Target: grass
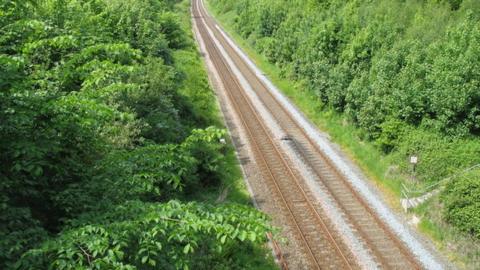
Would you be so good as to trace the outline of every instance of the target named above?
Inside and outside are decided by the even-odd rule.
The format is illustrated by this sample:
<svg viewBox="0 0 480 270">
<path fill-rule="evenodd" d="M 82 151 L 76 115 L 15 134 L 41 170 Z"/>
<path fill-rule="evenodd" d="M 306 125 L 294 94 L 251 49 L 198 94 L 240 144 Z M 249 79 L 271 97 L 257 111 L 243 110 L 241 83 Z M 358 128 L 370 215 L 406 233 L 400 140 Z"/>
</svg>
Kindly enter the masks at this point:
<svg viewBox="0 0 480 270">
<path fill-rule="evenodd" d="M 209 10 L 217 19 L 221 25 L 251 59 L 269 78 L 319 129 L 327 133 L 333 142 L 337 143 L 342 149 L 362 170 L 365 174 L 383 193 L 390 206 L 400 211 L 401 185 L 409 182 L 409 176 L 402 174 L 396 165 L 399 161 L 394 156 L 383 154 L 373 142 L 363 140 L 360 131 L 349 122 L 346 117 L 334 111 L 322 107 L 321 103 L 313 93 L 307 90 L 303 82 L 288 79 L 283 77 L 280 68 L 271 63 L 262 55 L 256 52 L 249 41 L 238 35 L 233 27 L 235 14 L 231 12 L 220 14 L 211 7 L 207 0 L 206 5 Z M 462 269 L 480 269 L 480 252 L 479 241 L 466 236 L 444 221 L 441 215 L 441 204 L 438 196 L 416 209 L 412 212 L 422 218 L 418 226 L 418 230 L 429 237 L 440 250 L 444 251 L 449 259 Z"/>
<path fill-rule="evenodd" d="M 436 240 L 435 243 L 439 249 L 445 250 L 449 259 L 462 269 L 480 269 L 480 245 L 479 241 L 470 236 L 464 234 L 460 232 L 448 223 L 446 223 L 441 214 L 440 211 L 431 211 L 431 209 L 436 209 L 440 207 L 441 202 L 441 198 L 437 196 L 416 208 L 413 212 L 418 216 L 427 217 L 422 219 L 418 227 L 420 231 L 428 235 Z"/>
</svg>

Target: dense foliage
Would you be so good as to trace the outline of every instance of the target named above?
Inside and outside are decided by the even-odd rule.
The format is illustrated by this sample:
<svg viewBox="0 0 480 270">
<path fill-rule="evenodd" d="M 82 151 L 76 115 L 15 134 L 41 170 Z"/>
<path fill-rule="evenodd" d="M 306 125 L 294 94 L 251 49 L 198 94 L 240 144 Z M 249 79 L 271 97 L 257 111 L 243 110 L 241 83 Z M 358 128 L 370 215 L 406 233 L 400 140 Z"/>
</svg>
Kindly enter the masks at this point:
<svg viewBox="0 0 480 270">
<path fill-rule="evenodd" d="M 213 7 L 218 13 L 228 13 L 235 30 L 271 62 L 279 66 L 285 77 L 304 82 L 310 92 L 315 94 L 323 108 L 335 110 L 347 116 L 350 121 L 360 129 L 364 138 L 374 141 L 384 152 L 397 156 L 397 160 L 405 172 L 409 170 L 407 161 L 408 155 L 418 154 L 420 162 L 417 167 L 417 179 L 426 185 L 434 183 L 458 171 L 480 162 L 480 46 L 480 2 L 476 0 L 386 0 L 359 1 L 335 0 L 240 0 L 210 0 Z M 479 179 L 478 174 L 470 181 L 465 178 L 457 179 L 447 189 L 449 195 L 444 197 L 448 209 L 445 213 L 448 219 L 458 224 L 462 223 L 457 217 L 469 209 L 473 221 L 480 218 L 479 206 L 473 200 L 457 201 L 451 198 L 462 197 L 463 189 Z M 476 232 L 474 221 L 461 226 L 462 230 Z"/>
<path fill-rule="evenodd" d="M 216 117 L 213 100 L 190 35 L 183 25 L 180 16 L 188 16 L 188 2 L 169 0 L 84 0 L 19 1 L 0 0 L 0 268 L 43 269 L 149 269 L 204 268 L 214 266 L 228 268 L 245 266 L 248 261 L 238 259 L 240 252 L 233 252 L 232 247 L 247 251 L 260 248 L 269 229 L 265 217 L 251 208 L 230 204 L 215 207 L 207 204 L 180 202 L 207 186 L 218 184 L 223 174 L 225 146 L 219 142 L 226 135 L 223 130 L 210 126 Z"/>
<path fill-rule="evenodd" d="M 133 202 L 126 203 L 98 217 L 83 217 L 82 220 L 91 220 L 94 224 L 77 227 L 75 223 L 72 229 L 66 230 L 57 238 L 46 242 L 39 248 L 28 251 L 16 266 L 20 269 L 46 269 L 50 267 L 56 269 L 206 269 L 213 265 L 217 268 L 228 269 L 233 266 L 247 268 L 249 261 L 235 259 L 235 253 L 242 249 L 249 250 L 253 248 L 252 243 L 262 242 L 262 234 L 268 229 L 265 225 L 262 214 L 255 212 L 244 206 L 221 206 L 215 208 L 196 203 L 181 204 L 175 200 L 165 204 Z"/>
<path fill-rule="evenodd" d="M 480 178 L 478 174 L 469 174 L 462 176 L 460 180 L 454 183 L 451 183 L 444 194 L 446 204 L 446 208 L 448 220 L 454 224 L 462 230 L 466 231 L 478 238 L 480 238 Z"/>
</svg>

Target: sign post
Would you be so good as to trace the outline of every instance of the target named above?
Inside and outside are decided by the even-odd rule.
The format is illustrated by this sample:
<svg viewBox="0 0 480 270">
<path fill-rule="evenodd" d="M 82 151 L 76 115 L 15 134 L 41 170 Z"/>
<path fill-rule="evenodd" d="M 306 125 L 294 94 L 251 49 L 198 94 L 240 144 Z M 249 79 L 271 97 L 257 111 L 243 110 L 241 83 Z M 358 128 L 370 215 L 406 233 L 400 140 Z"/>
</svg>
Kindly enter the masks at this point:
<svg viewBox="0 0 480 270">
<path fill-rule="evenodd" d="M 410 155 L 410 164 L 412 164 L 412 178 L 415 182 L 416 180 L 416 166 L 418 163 L 418 157 L 416 155 L 412 155 L 411 157 Z"/>
</svg>

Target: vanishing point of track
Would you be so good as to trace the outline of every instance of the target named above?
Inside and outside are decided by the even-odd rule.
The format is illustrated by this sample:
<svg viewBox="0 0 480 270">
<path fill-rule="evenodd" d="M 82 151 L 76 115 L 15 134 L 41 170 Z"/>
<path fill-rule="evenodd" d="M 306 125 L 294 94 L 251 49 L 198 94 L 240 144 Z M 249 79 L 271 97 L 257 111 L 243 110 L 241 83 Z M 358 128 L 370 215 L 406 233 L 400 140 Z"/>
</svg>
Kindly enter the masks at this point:
<svg viewBox="0 0 480 270">
<path fill-rule="evenodd" d="M 352 269 L 358 267 L 349 250 L 340 239 L 330 223 L 312 201 L 315 201 L 312 194 L 302 183 L 302 179 L 285 158 L 265 124 L 246 95 L 234 73 L 210 35 L 212 33 L 244 76 L 281 127 L 294 141 L 295 146 L 306 162 L 313 170 L 344 213 L 349 223 L 357 232 L 363 244 L 367 247 L 380 268 L 391 269 L 419 269 L 420 267 L 406 248 L 369 207 L 353 188 L 335 168 L 329 160 L 283 107 L 271 94 L 268 89 L 215 28 L 215 24 L 201 5 L 199 0 L 194 0 L 192 6 L 197 27 L 212 61 L 220 77 L 229 98 L 242 123 L 251 143 L 255 160 L 264 180 L 281 206 L 289 216 L 298 238 L 311 263 L 311 268 L 326 269 Z"/>
</svg>

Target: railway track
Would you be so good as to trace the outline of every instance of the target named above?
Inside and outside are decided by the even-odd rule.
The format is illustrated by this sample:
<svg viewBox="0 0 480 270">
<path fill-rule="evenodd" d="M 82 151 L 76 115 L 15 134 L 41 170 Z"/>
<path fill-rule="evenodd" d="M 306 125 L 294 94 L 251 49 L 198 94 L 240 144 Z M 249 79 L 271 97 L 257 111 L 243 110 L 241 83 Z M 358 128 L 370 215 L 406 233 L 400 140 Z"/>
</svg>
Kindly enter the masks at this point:
<svg viewBox="0 0 480 270">
<path fill-rule="evenodd" d="M 295 173 L 286 162 L 261 119 L 243 92 L 240 85 L 213 42 L 209 37 L 205 26 L 199 22 L 198 27 L 204 40 L 215 67 L 220 71 L 221 78 L 231 100 L 233 100 L 235 109 L 242 121 L 252 143 L 256 161 L 260 169 L 262 176 L 269 184 L 275 192 L 282 206 L 289 214 L 292 222 L 298 232 L 298 236 L 304 244 L 305 251 L 311 260 L 311 266 L 320 269 L 352 269 L 355 262 L 348 260 L 345 254 L 349 252 L 345 247 L 341 249 L 317 211 L 307 196 L 305 191 L 299 184 Z M 199 12 L 198 5 L 194 5 L 194 13 L 197 20 L 202 20 L 202 16 Z"/>
<path fill-rule="evenodd" d="M 300 175 L 290 164 L 261 117 L 246 94 L 224 55 L 227 54 L 266 107 L 274 117 L 279 126 L 285 131 L 294 143 L 296 149 L 334 199 L 344 214 L 347 221 L 361 242 L 373 257 L 379 268 L 388 269 L 417 269 L 421 268 L 410 252 L 378 217 L 331 162 L 297 123 L 286 109 L 279 103 L 266 86 L 218 30 L 215 22 L 206 12 L 200 0 L 193 0 L 192 9 L 197 27 L 212 61 L 219 74 L 228 96 L 247 133 L 253 149 L 254 157 L 263 178 L 273 193 L 278 203 L 289 217 L 304 252 L 309 259 L 311 268 L 326 269 L 353 269 L 359 267 L 346 244 L 339 240 L 338 234 L 316 205 L 316 198 L 304 185 Z"/>
</svg>

